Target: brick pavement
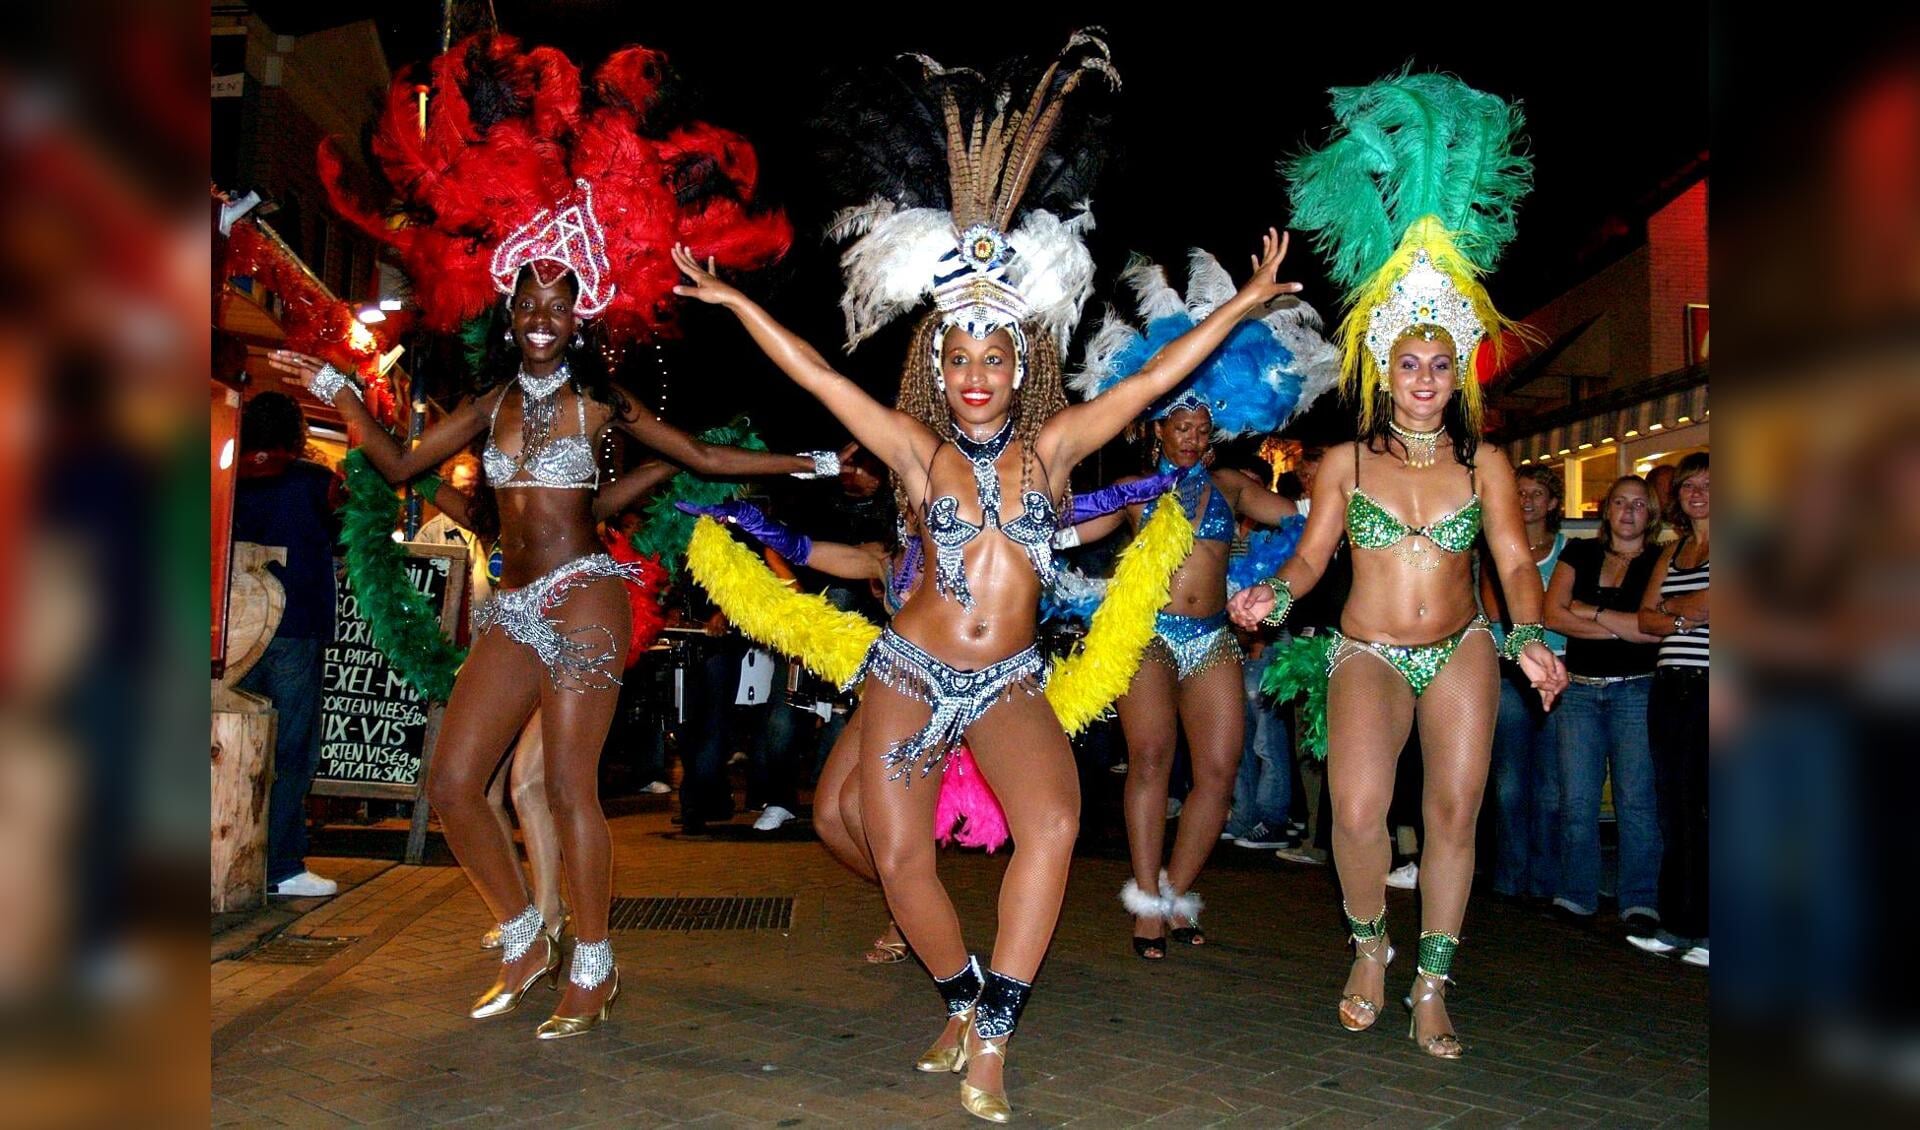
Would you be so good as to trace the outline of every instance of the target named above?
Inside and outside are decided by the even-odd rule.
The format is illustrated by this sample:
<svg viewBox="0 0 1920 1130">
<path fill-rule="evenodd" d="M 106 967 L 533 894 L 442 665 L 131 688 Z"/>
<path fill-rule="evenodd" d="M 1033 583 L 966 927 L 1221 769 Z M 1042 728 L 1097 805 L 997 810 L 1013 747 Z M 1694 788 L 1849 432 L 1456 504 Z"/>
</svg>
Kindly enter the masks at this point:
<svg viewBox="0 0 1920 1130">
<path fill-rule="evenodd" d="M 679 840 L 658 811 L 614 818 L 618 895 L 792 895 L 796 906 L 790 931 L 621 932 L 614 937 L 625 979 L 612 1024 L 584 1038 L 542 1045 L 529 1037 L 556 997 L 538 989 L 523 1010 L 483 1024 L 466 1020 L 463 1007 L 490 981 L 495 957 L 476 948 L 488 916 L 457 869 L 393 867 L 296 921 L 290 935 L 356 939 L 316 966 L 225 960 L 213 965 L 214 1123 L 237 1125 L 439 1125 L 968 1126 L 953 1078 L 915 1074 L 911 1059 L 940 1025 L 940 1003 L 917 964 L 870 968 L 859 957 L 885 920 L 877 895 L 806 840 Z M 1058 937 L 1012 1051 L 1008 1078 L 1022 1124 L 1091 1126 L 1681 1126 L 1707 1123 L 1707 978 L 1705 972 L 1639 955 L 1610 932 L 1585 930 L 1482 897 L 1471 908 L 1451 1009 L 1471 1052 L 1457 1064 L 1428 1060 L 1404 1036 L 1405 1010 L 1391 1005 L 1373 1031 L 1353 1036 L 1338 1028 L 1333 1009 L 1347 969 L 1331 873 L 1223 846 L 1202 882 L 1211 944 L 1150 965 L 1131 956 L 1128 921 L 1114 898 L 1125 864 L 1091 855 L 1077 860 Z M 987 947 L 1002 858 L 948 853 L 942 869 L 976 947 Z M 1414 932 L 1414 895 L 1391 891 L 1389 924 Z M 1403 958 L 1389 980 L 1402 993 L 1412 968 Z"/>
</svg>

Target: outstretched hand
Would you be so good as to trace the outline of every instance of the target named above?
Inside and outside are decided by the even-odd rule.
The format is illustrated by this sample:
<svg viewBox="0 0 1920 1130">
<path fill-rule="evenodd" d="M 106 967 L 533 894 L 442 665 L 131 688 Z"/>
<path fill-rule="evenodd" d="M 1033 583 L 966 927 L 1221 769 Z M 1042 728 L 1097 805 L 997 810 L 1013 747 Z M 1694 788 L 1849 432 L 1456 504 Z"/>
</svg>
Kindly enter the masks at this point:
<svg viewBox="0 0 1920 1130">
<path fill-rule="evenodd" d="M 1278 280 L 1279 270 L 1289 247 L 1290 235 L 1270 227 L 1262 238 L 1261 252 L 1251 257 L 1253 275 L 1240 290 L 1238 296 L 1247 300 L 1257 308 L 1262 307 L 1279 297 L 1300 292 L 1303 288 L 1299 282 L 1285 282 Z"/>
<path fill-rule="evenodd" d="M 314 380 L 327 363 L 322 359 L 310 355 L 287 350 L 273 350 L 267 356 L 269 366 L 293 377 L 311 393 Z"/>
<path fill-rule="evenodd" d="M 704 269 L 685 244 L 676 244 L 671 253 L 676 266 L 691 280 L 691 285 L 683 284 L 673 288 L 676 295 L 693 298 L 706 303 L 722 305 L 730 305 L 745 298 L 741 291 L 717 278 L 715 258 L 708 256 Z"/>
</svg>

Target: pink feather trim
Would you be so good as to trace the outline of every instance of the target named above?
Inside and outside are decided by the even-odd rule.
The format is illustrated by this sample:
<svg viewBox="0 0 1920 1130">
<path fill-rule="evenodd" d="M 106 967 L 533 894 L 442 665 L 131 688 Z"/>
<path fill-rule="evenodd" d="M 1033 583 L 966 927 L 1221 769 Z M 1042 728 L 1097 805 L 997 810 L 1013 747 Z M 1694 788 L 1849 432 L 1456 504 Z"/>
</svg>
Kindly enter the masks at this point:
<svg viewBox="0 0 1920 1130">
<path fill-rule="evenodd" d="M 957 842 L 964 847 L 980 847 L 991 853 L 1007 842 L 1010 836 L 1004 813 L 994 793 L 981 774 L 968 748 L 961 744 L 950 753 L 943 771 L 935 821 L 938 842 L 944 846 Z"/>
</svg>

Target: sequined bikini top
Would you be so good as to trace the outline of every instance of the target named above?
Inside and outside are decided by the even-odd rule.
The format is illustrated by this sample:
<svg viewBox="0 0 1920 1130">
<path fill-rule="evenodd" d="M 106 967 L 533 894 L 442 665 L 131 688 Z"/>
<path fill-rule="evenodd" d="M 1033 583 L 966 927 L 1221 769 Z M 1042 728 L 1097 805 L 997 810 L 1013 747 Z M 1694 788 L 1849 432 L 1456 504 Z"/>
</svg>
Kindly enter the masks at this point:
<svg viewBox="0 0 1920 1130">
<path fill-rule="evenodd" d="M 985 442 L 976 442 L 955 427 L 952 442 L 972 466 L 982 518 L 981 524 L 970 523 L 958 515 L 959 498 L 949 494 L 933 500 L 925 509 L 924 525 L 935 547 L 935 582 L 939 591 L 957 601 L 970 612 L 975 603 L 965 577 L 963 551 L 985 528 L 994 528 L 1025 549 L 1043 587 L 1055 583 L 1052 539 L 1058 528 L 1058 516 L 1051 499 L 1043 491 L 1027 490 L 1021 494 L 1023 514 L 1006 524 L 1000 520 L 1001 488 L 996 462 L 1010 444 L 1014 428 L 1010 417 L 999 433 Z"/>
<path fill-rule="evenodd" d="M 1236 534 L 1236 522 L 1231 506 L 1222 496 L 1204 464 L 1196 463 L 1181 474 L 1174 484 L 1183 508 L 1193 525 L 1195 538 L 1231 543 Z M 1156 498 L 1145 506 L 1142 523 L 1151 518 L 1160 499 Z M 1172 461 L 1161 459 L 1158 468 L 1162 475 L 1176 470 Z M 1201 505 L 1200 498 L 1203 491 L 1206 495 L 1203 513 L 1195 514 Z"/>
<path fill-rule="evenodd" d="M 564 366 L 548 379 L 536 380 L 523 376 L 519 382 L 523 390 L 521 454 L 516 458 L 502 451 L 495 442 L 494 433 L 499 409 L 509 390 L 504 390 L 496 400 L 490 418 L 488 439 L 482 451 L 482 464 L 488 480 L 496 489 L 521 488 L 568 489 L 598 489 L 598 465 L 587 430 L 584 395 L 575 394 L 579 432 L 555 437 L 551 432 L 557 409 L 557 389 L 568 380 Z M 523 469 L 528 478 L 514 478 Z"/>
<path fill-rule="evenodd" d="M 1462 553 L 1472 548 L 1481 528 L 1481 503 L 1477 494 L 1452 512 L 1423 527 L 1410 527 L 1356 485 L 1348 499 L 1346 518 L 1348 536 L 1354 546 L 1365 549 L 1386 549 L 1415 534 L 1426 537 L 1439 548 L 1450 553 Z"/>
</svg>

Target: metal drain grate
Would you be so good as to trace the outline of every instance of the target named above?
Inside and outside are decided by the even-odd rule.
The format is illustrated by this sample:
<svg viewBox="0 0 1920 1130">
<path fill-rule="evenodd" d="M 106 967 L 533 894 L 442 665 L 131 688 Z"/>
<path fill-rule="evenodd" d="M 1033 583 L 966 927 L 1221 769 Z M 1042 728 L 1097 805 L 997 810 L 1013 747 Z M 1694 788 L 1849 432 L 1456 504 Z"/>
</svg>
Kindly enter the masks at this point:
<svg viewBox="0 0 1920 1130">
<path fill-rule="evenodd" d="M 269 942 L 246 957 L 248 961 L 285 965 L 320 965 L 358 941 L 357 937 L 336 937 L 284 935 Z"/>
<path fill-rule="evenodd" d="M 610 929 L 631 931 L 764 930 L 791 928 L 793 897 L 677 897 L 673 898 L 614 898 L 611 908 Z"/>
</svg>

